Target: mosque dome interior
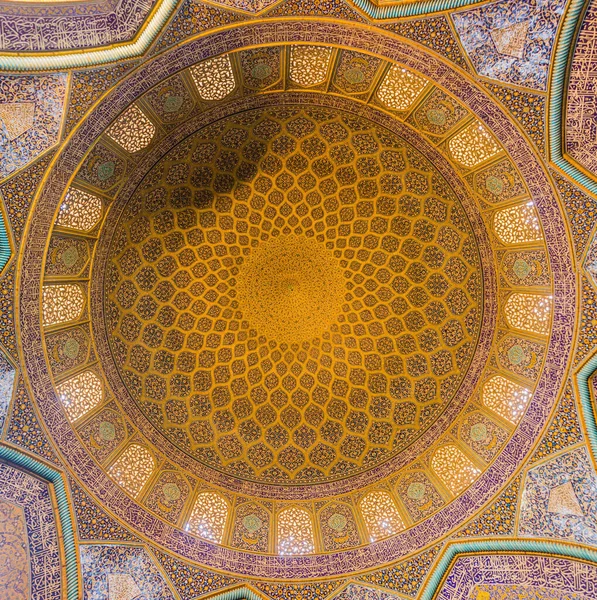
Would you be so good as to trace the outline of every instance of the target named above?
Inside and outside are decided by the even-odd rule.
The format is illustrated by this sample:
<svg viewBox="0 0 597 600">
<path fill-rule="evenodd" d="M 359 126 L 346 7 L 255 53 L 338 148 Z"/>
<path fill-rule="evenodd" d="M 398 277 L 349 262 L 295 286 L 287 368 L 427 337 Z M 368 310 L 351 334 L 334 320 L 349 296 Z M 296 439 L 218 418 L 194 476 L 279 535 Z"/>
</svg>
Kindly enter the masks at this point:
<svg viewBox="0 0 597 600">
<path fill-rule="evenodd" d="M 85 0 L 0 1 L 0 587 L 9 600 L 589 600 L 597 598 L 597 428 L 594 374 L 597 369 L 597 91 L 597 3 L 593 0 Z"/>
</svg>

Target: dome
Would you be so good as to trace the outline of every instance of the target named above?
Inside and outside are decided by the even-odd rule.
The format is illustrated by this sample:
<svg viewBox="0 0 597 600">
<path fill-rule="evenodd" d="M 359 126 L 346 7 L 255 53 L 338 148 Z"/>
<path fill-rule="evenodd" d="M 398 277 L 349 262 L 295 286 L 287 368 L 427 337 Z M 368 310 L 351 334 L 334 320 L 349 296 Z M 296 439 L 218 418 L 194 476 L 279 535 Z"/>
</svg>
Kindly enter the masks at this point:
<svg viewBox="0 0 597 600">
<path fill-rule="evenodd" d="M 514 438 L 546 358 L 553 308 L 550 270 L 540 216 L 529 185 L 496 136 L 465 103 L 412 67 L 352 49 L 315 45 L 282 45 L 217 54 L 153 85 L 100 132 L 66 190 L 50 240 L 43 291 L 43 316 L 49 353 L 64 353 L 81 372 L 56 387 L 89 457 L 127 500 L 189 538 L 189 552 L 201 552 L 201 538 L 242 552 L 315 555 L 393 543 L 473 493 Z M 316 541 L 313 527 L 300 544 L 294 526 L 301 518 L 319 522 Z M 55 334 L 52 328 L 88 313 L 88 325 Z M 285 545 L 281 520 L 286 511 L 299 511 L 288 521 L 290 545 Z M 89 293 L 75 280 L 82 274 L 89 279 Z M 332 59 L 337 66 L 331 83 L 326 76 Z M 286 68 L 286 90 L 278 91 Z M 202 490 L 192 504 L 193 489 Z"/>
<path fill-rule="evenodd" d="M 16 288 L 23 386 L 29 386 L 43 432 L 77 502 L 77 522 L 92 523 L 84 552 L 92 556 L 100 528 L 110 542 L 142 547 L 151 562 L 175 564 L 190 586 L 197 568 L 224 587 L 267 582 L 280 586 L 369 584 L 383 588 L 383 569 L 425 556 L 429 563 L 469 529 L 474 538 L 486 535 L 470 523 L 490 507 L 506 520 L 515 518 L 496 498 L 506 489 L 522 489 L 522 466 L 537 452 L 568 377 L 576 316 L 573 248 L 554 178 L 535 143 L 467 62 L 457 63 L 390 30 L 330 19 L 320 23 L 281 18 L 273 25 L 260 17 L 154 47 L 94 100 L 65 116 L 66 137 L 49 156 L 22 242 Z M 84 84 L 72 76 L 65 88 L 76 94 Z M 516 53 L 514 42 L 499 38 L 495 46 Z M 300 598 L 331 598 L 332 589 Z"/>
<path fill-rule="evenodd" d="M 474 355 L 481 326 L 482 277 L 478 247 L 464 210 L 440 172 L 404 139 L 346 111 L 290 104 L 282 107 L 246 111 L 218 121 L 183 140 L 150 169 L 105 239 L 107 262 L 97 265 L 105 331 L 113 368 L 142 413 L 170 442 L 202 464 L 234 477 L 276 484 L 319 483 L 369 470 L 399 453 L 429 428 L 456 395 Z"/>
</svg>

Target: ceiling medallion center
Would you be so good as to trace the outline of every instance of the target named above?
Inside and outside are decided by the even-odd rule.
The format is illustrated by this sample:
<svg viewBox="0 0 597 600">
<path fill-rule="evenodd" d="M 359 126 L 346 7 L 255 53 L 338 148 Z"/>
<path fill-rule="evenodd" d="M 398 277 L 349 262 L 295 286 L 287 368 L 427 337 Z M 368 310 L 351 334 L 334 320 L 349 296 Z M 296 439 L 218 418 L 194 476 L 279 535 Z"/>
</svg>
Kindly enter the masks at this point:
<svg viewBox="0 0 597 600">
<path fill-rule="evenodd" d="M 337 319 L 342 310 L 343 296 L 345 292 L 342 271 L 337 261 L 324 245 L 311 238 L 291 234 L 269 239 L 255 248 L 240 269 L 236 285 L 239 304 L 244 317 L 259 334 L 294 347 L 295 351 L 301 343 L 321 336 Z"/>
</svg>

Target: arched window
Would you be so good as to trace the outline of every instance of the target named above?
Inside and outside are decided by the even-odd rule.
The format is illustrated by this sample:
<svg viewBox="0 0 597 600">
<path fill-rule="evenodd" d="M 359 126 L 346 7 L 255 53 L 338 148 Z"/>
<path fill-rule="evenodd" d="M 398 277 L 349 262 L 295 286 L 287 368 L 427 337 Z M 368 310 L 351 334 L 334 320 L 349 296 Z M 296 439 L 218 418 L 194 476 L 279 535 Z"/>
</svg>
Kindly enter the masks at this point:
<svg viewBox="0 0 597 600">
<path fill-rule="evenodd" d="M 475 120 L 455 135 L 449 141 L 449 148 L 452 155 L 463 166 L 471 168 L 492 157 L 500 151 L 500 146 L 488 129 L 477 120 Z"/>
<path fill-rule="evenodd" d="M 431 467 L 453 494 L 458 494 L 466 488 L 478 477 L 481 472 L 463 452 L 457 446 L 450 444 L 437 449 L 431 461 Z"/>
<path fill-rule="evenodd" d="M 103 398 L 103 393 L 101 381 L 97 375 L 90 371 L 86 371 L 71 378 L 57 387 L 58 396 L 64 407 L 70 421 L 74 421 L 85 415 L 101 402 Z"/>
<path fill-rule="evenodd" d="M 369 533 L 371 541 L 373 541 L 387 537 L 398 532 L 404 528 L 404 524 L 395 504 L 389 493 L 384 491 L 374 491 L 366 495 L 361 501 L 360 506 L 361 512 Z"/>
<path fill-rule="evenodd" d="M 194 81 L 200 97 L 205 100 L 215 101 L 223 99 L 233 91 L 236 85 L 231 63 L 228 55 L 222 55 L 201 62 L 190 69 Z"/>
<path fill-rule="evenodd" d="M 71 321 L 77 319 L 81 314 L 83 309 L 85 298 L 82 288 L 80 286 L 72 284 L 65 284 L 61 285 L 49 285 L 43 287 L 42 305 L 43 311 L 43 323 L 45 326 L 54 325 Z"/>
<path fill-rule="evenodd" d="M 152 454 L 144 447 L 138 444 L 131 444 L 110 467 L 108 472 L 111 477 L 133 497 L 137 496 L 154 471 L 156 464 Z"/>
<path fill-rule="evenodd" d="M 534 207 L 532 201 L 525 204 L 519 205 L 503 209 L 495 213 L 494 218 L 494 230 L 501 241 L 506 244 L 511 244 L 526 243 L 541 240 L 542 236 L 540 224 Z"/>
<path fill-rule="evenodd" d="M 397 110 L 406 110 L 414 103 L 426 85 L 426 80 L 405 68 L 395 64 L 387 73 L 377 92 L 378 99 L 389 108 Z"/>
<path fill-rule="evenodd" d="M 484 405 L 501 417 L 514 424 L 518 422 L 528 403 L 531 397 L 531 391 L 522 386 L 507 379 L 498 374 L 487 381 L 484 385 L 482 391 L 482 400 Z"/>
<path fill-rule="evenodd" d="M 134 105 L 126 110 L 114 123 L 108 130 L 108 136 L 116 142 L 129 153 L 135 153 L 149 145 L 154 136 L 156 129 L 154 125 L 138 106 Z"/>
<path fill-rule="evenodd" d="M 506 318 L 510 326 L 520 329 L 536 333 L 545 335 L 549 332 L 549 328 L 551 313 L 551 297 L 543 296 L 536 294 L 514 293 L 509 296 L 504 309 Z"/>
<path fill-rule="evenodd" d="M 308 87 L 320 84 L 326 80 L 332 52 L 331 48 L 319 46 L 300 45 L 291 47 L 290 62 L 290 79 L 296 83 L 302 86 Z"/>
<path fill-rule="evenodd" d="M 278 544 L 278 553 L 282 555 L 300 555 L 313 553 L 315 549 L 314 540 L 314 534 L 311 516 L 308 511 L 296 507 L 292 507 L 280 513 L 277 524 Z"/>
<path fill-rule="evenodd" d="M 203 538 L 219 543 L 221 543 L 223 536 L 229 508 L 227 502 L 218 494 L 214 492 L 203 492 L 198 495 L 191 515 L 187 527 L 189 531 Z"/>
<path fill-rule="evenodd" d="M 97 224 L 101 217 L 102 213 L 102 201 L 98 197 L 75 188 L 69 188 L 65 198 L 60 208 L 56 221 L 56 225 L 78 230 L 83 231 L 89 231 Z"/>
</svg>

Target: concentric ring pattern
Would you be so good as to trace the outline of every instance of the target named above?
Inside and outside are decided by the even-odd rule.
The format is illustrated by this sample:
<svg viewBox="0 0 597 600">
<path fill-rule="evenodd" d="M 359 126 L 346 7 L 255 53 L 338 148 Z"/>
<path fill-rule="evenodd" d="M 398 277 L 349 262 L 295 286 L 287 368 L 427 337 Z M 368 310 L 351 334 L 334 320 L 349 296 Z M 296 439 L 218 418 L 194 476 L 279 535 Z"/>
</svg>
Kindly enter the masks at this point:
<svg viewBox="0 0 597 600">
<path fill-rule="evenodd" d="M 346 476 L 374 465 L 403 449 L 435 419 L 457 390 L 472 356 L 480 326 L 481 274 L 475 241 L 463 209 L 437 169 L 402 138 L 366 120 L 340 111 L 289 106 L 251 111 L 222 120 L 185 140 L 152 169 L 130 202 L 113 237 L 105 297 L 106 321 L 113 357 L 130 392 L 150 420 L 174 443 L 202 462 L 233 475 L 270 482 L 313 482 Z"/>
</svg>

